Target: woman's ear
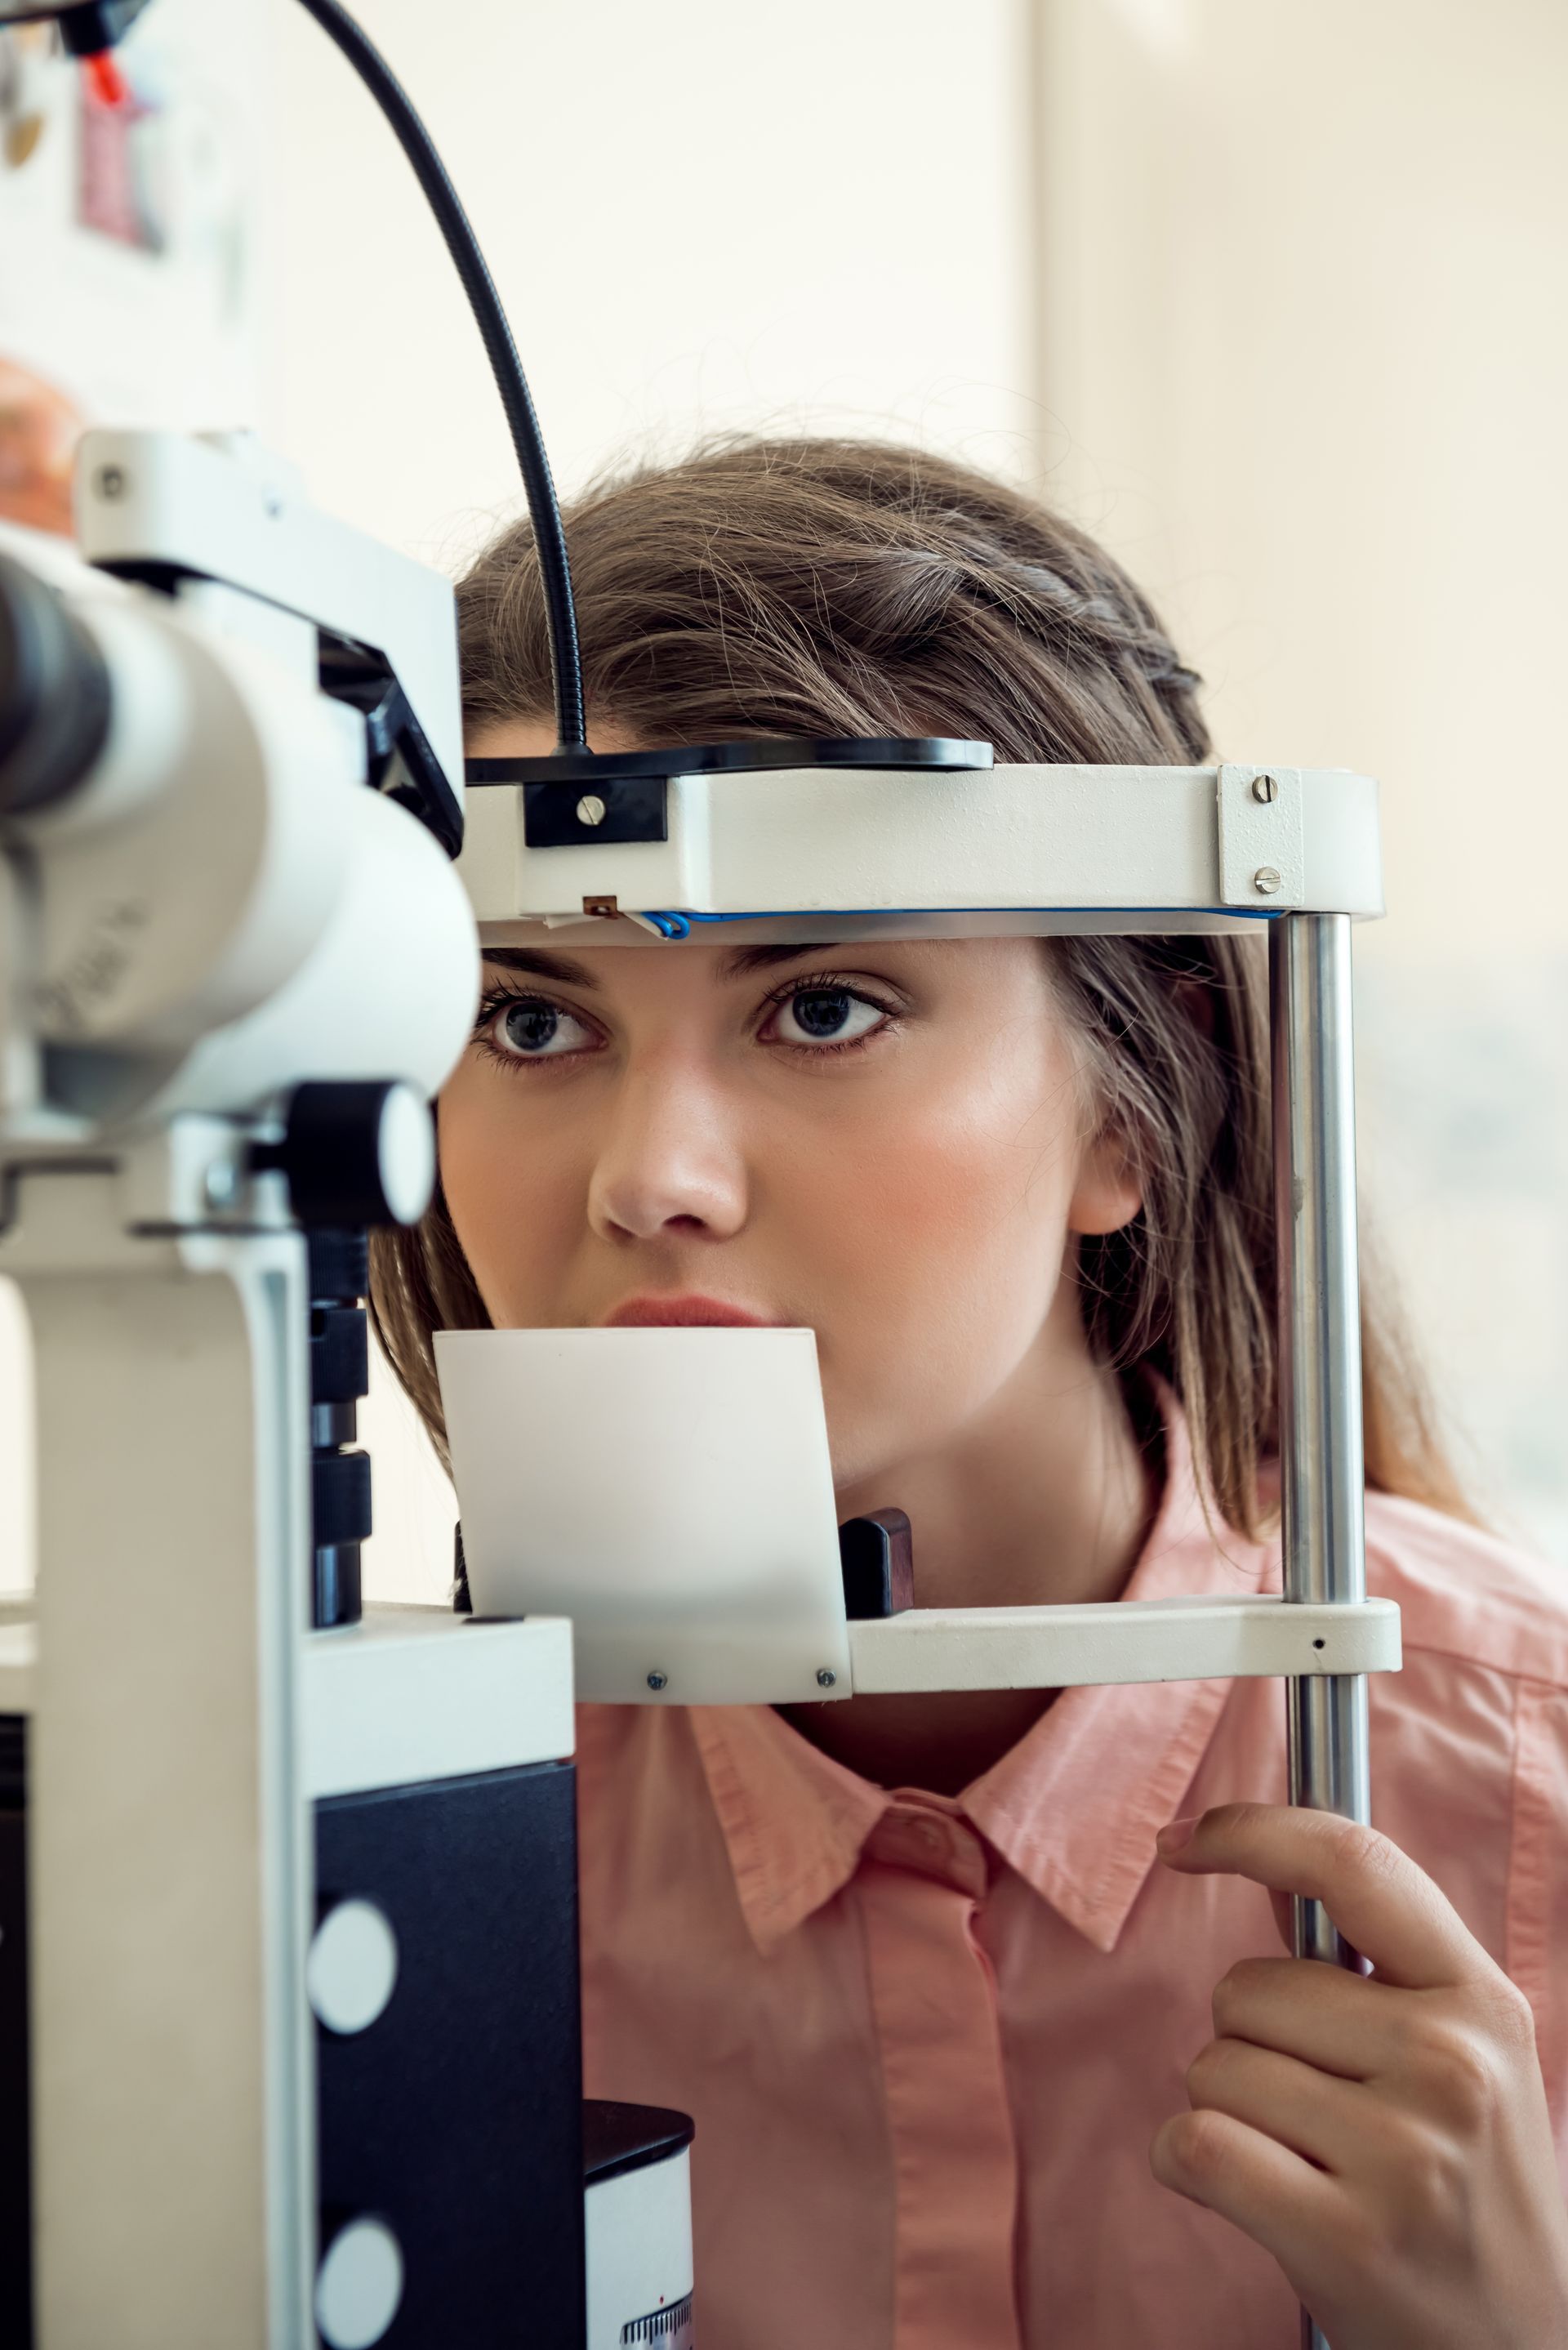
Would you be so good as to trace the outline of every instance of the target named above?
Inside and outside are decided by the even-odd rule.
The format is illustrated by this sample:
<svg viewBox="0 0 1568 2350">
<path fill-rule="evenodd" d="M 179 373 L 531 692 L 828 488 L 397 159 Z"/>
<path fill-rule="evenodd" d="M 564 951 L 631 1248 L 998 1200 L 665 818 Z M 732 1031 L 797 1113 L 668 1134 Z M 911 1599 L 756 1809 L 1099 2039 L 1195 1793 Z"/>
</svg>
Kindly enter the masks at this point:
<svg viewBox="0 0 1568 2350">
<path fill-rule="evenodd" d="M 1068 1231 L 1081 1236 L 1101 1236 L 1120 1229 L 1135 1219 L 1142 1205 L 1142 1183 L 1123 1138 L 1113 1129 L 1104 1128 L 1085 1147 L 1068 1209 Z"/>
<path fill-rule="evenodd" d="M 1173 983 L 1172 998 L 1206 1043 L 1213 1043 L 1215 1031 L 1215 1008 L 1212 990 L 1206 983 L 1195 977 L 1179 977 Z"/>
</svg>

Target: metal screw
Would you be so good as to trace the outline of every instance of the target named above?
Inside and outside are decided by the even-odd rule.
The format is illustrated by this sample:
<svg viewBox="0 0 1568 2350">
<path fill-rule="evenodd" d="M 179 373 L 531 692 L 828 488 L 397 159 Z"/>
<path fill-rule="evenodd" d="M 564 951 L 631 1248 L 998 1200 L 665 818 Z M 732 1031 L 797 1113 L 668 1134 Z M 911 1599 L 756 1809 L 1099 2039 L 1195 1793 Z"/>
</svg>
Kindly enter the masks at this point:
<svg viewBox="0 0 1568 2350">
<path fill-rule="evenodd" d="M 1276 779 L 1270 774 L 1260 774 L 1254 777 L 1251 787 L 1251 795 L 1255 801 L 1265 805 L 1274 802 L 1278 795 L 1278 785 Z"/>
<path fill-rule="evenodd" d="M 99 469 L 95 484 L 99 495 L 107 501 L 117 501 L 125 494 L 128 485 L 126 474 L 119 466 L 109 465 Z"/>
<path fill-rule="evenodd" d="M 207 1170 L 203 1180 L 203 1196 L 207 1204 L 215 1210 L 223 1210 L 232 1206 L 239 1193 L 240 1186 L 239 1171 L 231 1161 L 217 1161 Z"/>
<path fill-rule="evenodd" d="M 1255 872 L 1253 878 L 1254 888 L 1262 894 L 1270 895 L 1277 893 L 1282 886 L 1281 871 L 1271 866 L 1265 866 Z"/>
<path fill-rule="evenodd" d="M 651 1690 L 661 1691 L 668 1684 L 668 1675 L 659 1670 L 649 1671 L 647 1678 L 647 1685 Z"/>
<path fill-rule="evenodd" d="M 816 1679 L 819 1686 L 825 1689 L 832 1688 L 836 1685 L 836 1672 L 830 1669 L 819 1669 L 816 1674 Z"/>
<path fill-rule="evenodd" d="M 607 812 L 606 803 L 602 797 L 589 794 L 579 799 L 576 812 L 579 822 L 588 827 L 597 827 L 604 821 Z"/>
</svg>

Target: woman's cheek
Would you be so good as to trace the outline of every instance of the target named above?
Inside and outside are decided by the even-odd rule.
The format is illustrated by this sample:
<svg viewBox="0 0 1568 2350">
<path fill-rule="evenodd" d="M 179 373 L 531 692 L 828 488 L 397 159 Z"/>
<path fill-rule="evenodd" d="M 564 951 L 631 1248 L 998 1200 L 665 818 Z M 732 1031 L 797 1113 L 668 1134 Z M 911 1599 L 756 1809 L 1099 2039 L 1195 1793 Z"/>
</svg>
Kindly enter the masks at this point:
<svg viewBox="0 0 1568 2350">
<path fill-rule="evenodd" d="M 1076 1170 L 1076 1135 L 1064 1087 L 1023 1083 L 1007 1067 L 981 1069 L 960 1087 L 925 1086 L 908 1100 L 904 1115 L 886 1115 L 864 1124 L 846 1118 L 797 1159 L 810 1192 L 832 1196 L 835 1223 L 849 1238 L 853 1254 L 872 1244 L 890 1263 L 919 1262 L 934 1245 L 948 1258 L 980 1271 L 988 1256 L 1032 1255 L 1042 1226 L 1064 1231 Z"/>
<path fill-rule="evenodd" d="M 500 1326 L 541 1326 L 553 1321 L 552 1303 L 567 1263 L 580 1219 L 584 1180 L 556 1163 L 557 1155 L 536 1136 L 518 1137 L 504 1106 L 469 1093 L 459 1072 L 441 1097 L 438 1118 L 441 1176 L 452 1225 L 492 1320 Z"/>
<path fill-rule="evenodd" d="M 996 1390 L 1033 1342 L 1051 1306 L 1064 1253 L 1071 1170 L 1041 1163 L 1038 1149 L 1020 1139 L 1029 1122 L 1028 1107 L 1016 1105 L 1010 1119 L 931 1118 L 872 1149 L 848 1148 L 835 1160 L 836 1210 L 808 1213 L 791 1243 L 791 1254 L 819 1268 L 820 1341 L 831 1428 L 841 1476 L 860 1474 L 864 1455 L 919 1438 L 931 1442 Z"/>
</svg>

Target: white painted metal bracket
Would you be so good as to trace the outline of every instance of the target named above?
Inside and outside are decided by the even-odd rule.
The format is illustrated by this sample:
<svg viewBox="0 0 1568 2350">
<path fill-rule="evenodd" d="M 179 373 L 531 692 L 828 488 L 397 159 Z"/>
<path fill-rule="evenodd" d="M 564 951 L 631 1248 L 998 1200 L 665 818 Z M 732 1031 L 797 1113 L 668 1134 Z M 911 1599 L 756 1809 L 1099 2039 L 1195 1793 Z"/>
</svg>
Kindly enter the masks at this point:
<svg viewBox="0 0 1568 2350">
<path fill-rule="evenodd" d="M 1360 1674 L 1398 1669 L 1402 1658 L 1397 1604 L 1379 1598 L 1351 1606 L 1292 1604 L 1274 1596 L 1228 1597 L 1203 1595 L 1155 1601 L 1122 1601 L 1049 1607 L 911 1610 L 888 1618 L 854 1621 L 849 1627 L 852 1682 L 855 1694 L 1053 1688 L 1193 1679 Z"/>
<path fill-rule="evenodd" d="M 1220 897 L 1226 906 L 1278 910 L 1298 910 L 1307 903 L 1303 780 L 1298 769 L 1222 764 L 1217 775 Z"/>
<path fill-rule="evenodd" d="M 481 1622 L 433 1607 L 369 1606 L 360 1624 L 306 1637 L 302 1689 L 302 1773 L 306 1795 L 311 1800 L 564 1759 L 575 1751 L 571 1624 L 564 1618 L 541 1617 L 503 1623 Z"/>
</svg>

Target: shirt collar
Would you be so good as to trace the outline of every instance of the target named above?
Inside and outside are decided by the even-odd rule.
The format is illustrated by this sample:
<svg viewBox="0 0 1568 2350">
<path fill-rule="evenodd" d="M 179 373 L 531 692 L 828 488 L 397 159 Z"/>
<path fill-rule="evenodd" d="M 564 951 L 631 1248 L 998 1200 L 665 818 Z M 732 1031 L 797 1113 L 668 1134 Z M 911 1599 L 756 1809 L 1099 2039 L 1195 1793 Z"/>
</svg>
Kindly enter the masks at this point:
<svg viewBox="0 0 1568 2350">
<path fill-rule="evenodd" d="M 957 1807 L 1030 1887 L 1096 1948 L 1110 1951 L 1154 1863 L 1154 1832 L 1172 1815 L 1210 1739 L 1231 1684 L 1221 1679 L 1066 1689 L 1013 1749 L 963 1793 Z M 693 1709 L 689 1716 L 723 1834 L 746 1925 L 764 1953 L 846 1884 L 893 1797 L 820 1752 L 768 1707 Z M 1279 1578 L 1279 1543 L 1249 1543 L 1204 1514 L 1184 1415 L 1168 1388 L 1158 1390 L 1165 1428 L 1166 1486 L 1155 1521 L 1122 1597 L 1140 1601 L 1214 1590 L 1247 1595 Z"/>
<path fill-rule="evenodd" d="M 688 1714 L 726 1844 L 742 1912 L 753 1940 L 764 1954 L 844 1886 L 855 1873 L 865 1844 L 891 1801 L 888 1794 L 819 1752 L 769 1707 L 693 1708 Z"/>
</svg>

